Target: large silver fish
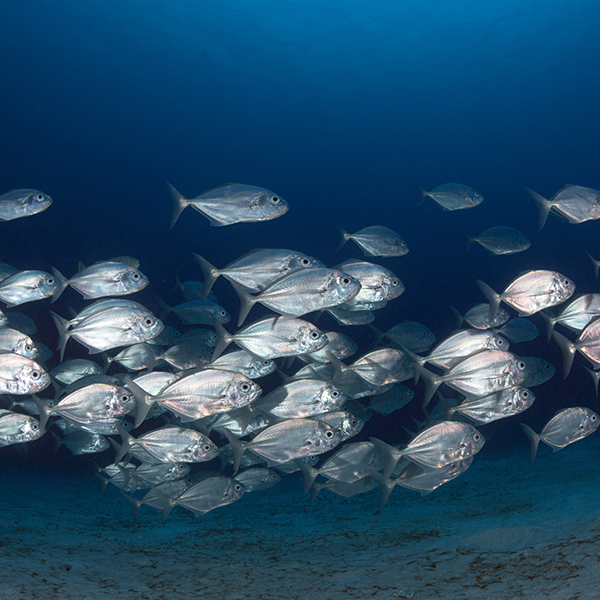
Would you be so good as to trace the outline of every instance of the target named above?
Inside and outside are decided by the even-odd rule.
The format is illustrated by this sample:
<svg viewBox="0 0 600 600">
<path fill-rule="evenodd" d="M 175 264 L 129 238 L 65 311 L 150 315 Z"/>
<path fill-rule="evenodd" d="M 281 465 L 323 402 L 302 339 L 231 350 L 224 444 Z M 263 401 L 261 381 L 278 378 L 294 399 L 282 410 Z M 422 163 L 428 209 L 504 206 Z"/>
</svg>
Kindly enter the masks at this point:
<svg viewBox="0 0 600 600">
<path fill-rule="evenodd" d="M 477 236 L 473 237 L 465 234 L 467 252 L 472 243 L 478 243 L 487 250 L 490 254 L 497 255 L 503 255 L 512 254 L 524 251 L 530 247 L 531 243 L 528 237 L 520 231 L 514 228 L 505 226 L 494 226 L 481 231 Z"/>
<path fill-rule="evenodd" d="M 595 431 L 600 424 L 600 419 L 595 412 L 587 408 L 575 407 L 561 410 L 545 425 L 540 434 L 536 434 L 529 426 L 521 423 L 521 427 L 528 437 L 531 445 L 530 454 L 530 465 L 534 461 L 540 440 L 552 447 L 555 452 L 574 442 L 586 437 Z"/>
<path fill-rule="evenodd" d="M 546 270 L 535 270 L 527 272 L 513 280 L 501 294 L 496 293 L 491 287 L 479 280 L 476 280 L 482 292 L 489 301 L 489 320 L 493 320 L 498 310 L 500 302 L 504 302 L 519 312 L 519 316 L 529 316 L 545 308 L 551 307 L 563 302 L 572 296 L 575 290 L 575 285 L 572 280 L 557 272 Z"/>
<path fill-rule="evenodd" d="M 0 409 L 0 446 L 6 446 L 18 443 L 25 443 L 41 437 L 45 431 L 36 419 L 30 416 L 17 413 L 4 409 Z"/>
<path fill-rule="evenodd" d="M 223 276 L 230 281 L 234 281 L 250 292 L 259 292 L 275 281 L 291 272 L 306 268 L 325 267 L 322 262 L 298 251 L 282 249 L 256 249 L 230 263 L 222 269 L 218 269 L 198 254 L 193 253 L 193 257 L 203 270 L 204 278 L 203 299 L 209 293 L 219 276 Z"/>
<path fill-rule="evenodd" d="M 236 283 L 231 282 L 240 298 L 241 304 L 238 321 L 238 327 L 242 324 L 254 304 L 259 303 L 280 314 L 290 316 L 301 316 L 319 310 L 343 304 L 358 294 L 361 288 L 361 284 L 357 279 L 338 270 L 334 269 L 316 267 L 309 269 L 304 269 L 289 273 L 271 284 L 257 295 L 252 296 Z"/>
<path fill-rule="evenodd" d="M 354 241 L 363 251 L 366 256 L 392 257 L 403 256 L 409 252 L 409 248 L 405 240 L 398 234 L 394 231 L 384 226 L 371 226 L 365 227 L 353 234 L 348 233 L 339 225 L 335 224 L 339 239 L 336 250 L 340 250 L 348 240 Z"/>
<path fill-rule="evenodd" d="M 12 307 L 25 303 L 46 298 L 52 296 L 57 286 L 57 281 L 55 277 L 48 273 L 42 271 L 30 270 L 26 270 L 17 272 L 0 282 L 0 301 L 4 302 L 8 307 Z"/>
<path fill-rule="evenodd" d="M 51 378 L 40 364 L 29 358 L 16 354 L 4 351 L 0 351 L 0 394 L 5 394 L 26 395 L 36 393 L 43 390 L 51 384 Z"/>
<path fill-rule="evenodd" d="M 29 189 L 17 189 L 0 195 L 0 221 L 8 221 L 37 214 L 47 209 L 52 203 L 52 198 L 46 194 L 37 190 Z"/>
<path fill-rule="evenodd" d="M 554 316 L 547 311 L 542 311 L 540 314 L 546 323 L 547 331 L 547 340 L 549 341 L 554 327 L 557 323 L 571 330 L 579 333 L 592 319 L 600 315 L 600 294 L 593 293 L 580 296 L 570 302 L 561 312 L 558 316 Z"/>
<path fill-rule="evenodd" d="M 539 230 L 542 229 L 550 212 L 569 223 L 575 224 L 600 218 L 600 190 L 573 185 L 567 185 L 555 193 L 549 200 L 529 188 L 525 188 L 537 208 Z"/>
<path fill-rule="evenodd" d="M 250 185 L 233 183 L 219 186 L 207 191 L 192 199 L 188 199 L 183 196 L 171 185 L 167 184 L 173 200 L 174 204 L 170 227 L 172 228 L 181 213 L 187 206 L 191 206 L 210 221 L 211 226 L 216 227 L 224 226 L 240 222 L 253 222 L 270 220 L 282 216 L 290 207 L 283 198 L 267 189 Z"/>
</svg>

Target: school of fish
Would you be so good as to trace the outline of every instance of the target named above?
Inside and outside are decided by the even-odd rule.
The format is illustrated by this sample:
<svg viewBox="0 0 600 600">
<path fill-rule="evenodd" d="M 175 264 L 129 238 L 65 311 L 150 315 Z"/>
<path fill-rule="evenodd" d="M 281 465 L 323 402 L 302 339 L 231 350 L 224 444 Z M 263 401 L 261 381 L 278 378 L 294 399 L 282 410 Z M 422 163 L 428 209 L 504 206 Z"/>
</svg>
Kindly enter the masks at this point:
<svg viewBox="0 0 600 600">
<path fill-rule="evenodd" d="M 285 474 L 300 473 L 312 501 L 323 488 L 344 498 L 379 488 L 381 508 L 397 485 L 426 495 L 466 471 L 485 442 L 482 425 L 525 412 L 537 398 L 531 388 L 541 385 L 555 374 L 554 366 L 538 357 L 521 357 L 514 347 L 539 336 L 539 328 L 526 317 L 539 313 L 544 322 L 548 341 L 555 340 L 563 354 L 563 376 L 568 377 L 577 352 L 587 359 L 597 398 L 600 375 L 600 294 L 575 295 L 575 283 L 565 274 L 542 269 L 516 273 L 500 292 L 481 280 L 476 282 L 486 300 L 461 315 L 454 308 L 457 330 L 440 341 L 426 325 L 405 320 L 383 333 L 372 325 L 376 312 L 397 300 L 406 288 L 395 272 L 369 259 L 397 259 L 410 252 L 406 240 L 386 226 L 370 225 L 350 234 L 337 223 L 338 249 L 351 240 L 365 255 L 330 267 L 314 257 L 289 249 L 256 249 L 226 265 L 215 266 L 199 254 L 192 255 L 203 281 L 176 281 L 183 301 L 174 307 L 160 301 L 160 316 L 128 297 L 151 285 L 136 259 L 124 256 L 101 260 L 67 276 L 53 266 L 50 273 L 0 264 L 0 396 L 0 447 L 33 442 L 47 433 L 74 455 L 99 454 L 97 474 L 104 487 L 111 483 L 124 493 L 136 519 L 143 505 L 161 511 L 164 519 L 178 505 L 198 516 L 277 484 Z M 189 205 L 215 227 L 270 220 L 284 215 L 291 207 L 281 196 L 265 188 L 239 184 L 224 184 L 189 199 L 167 184 L 173 201 L 172 228 Z M 593 433 L 600 423 L 597 413 L 582 405 L 557 411 L 538 434 L 526 424 L 520 424 L 531 445 L 530 462 L 535 459 L 540 440 L 556 451 Z M 547 199 L 527 188 L 537 210 L 540 230 L 550 213 L 572 224 L 600 218 L 600 191 L 570 184 Z M 406 384 L 419 382 L 424 420 L 408 439 L 353 441 L 373 413 L 386 416 L 414 401 L 417 392 Z M 532 243 L 523 233 L 509 226 L 492 226 L 473 236 L 464 233 L 468 249 L 475 242 L 496 256 L 526 251 Z M 52 206 L 52 198 L 39 190 L 19 189 L 0 195 L 0 222 L 39 214 Z M 430 198 L 446 211 L 475 208 L 485 199 L 469 185 L 446 182 L 427 191 L 418 184 L 419 204 Z M 34 341 L 37 326 L 25 313 L 9 309 L 46 299 L 57 330 L 56 340 Z M 241 301 L 236 325 L 211 288 L 219 277 L 226 279 Z M 351 329 L 367 326 L 375 337 L 375 347 L 360 354 Z M 71 287 L 89 303 L 77 313 L 56 301 Z M 319 328 L 321 314 L 328 313 L 344 332 Z M 90 359 L 70 358 L 69 348 L 79 345 L 89 350 Z M 255 303 L 264 306 L 261 318 L 251 319 Z M 54 356 L 51 345 L 56 348 L 55 367 L 48 371 L 44 363 Z M 589 255 L 597 278 L 600 262 Z"/>
</svg>

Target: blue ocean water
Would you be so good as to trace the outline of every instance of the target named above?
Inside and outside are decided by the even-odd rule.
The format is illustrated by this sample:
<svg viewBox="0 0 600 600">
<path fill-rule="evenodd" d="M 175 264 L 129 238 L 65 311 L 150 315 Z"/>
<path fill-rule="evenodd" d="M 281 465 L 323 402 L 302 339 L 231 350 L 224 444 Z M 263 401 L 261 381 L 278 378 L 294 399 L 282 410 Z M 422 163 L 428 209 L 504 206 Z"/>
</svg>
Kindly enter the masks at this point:
<svg viewBox="0 0 600 600">
<path fill-rule="evenodd" d="M 481 279 L 500 291 L 523 270 L 555 269 L 576 281 L 577 293 L 597 292 L 598 284 L 585 251 L 600 258 L 597 222 L 569 225 L 552 216 L 538 234 L 536 210 L 523 188 L 529 187 L 548 197 L 567 183 L 599 188 L 600 13 L 594 2 L 475 0 L 351 2 L 203 0 L 8 2 L 0 14 L 0 103 L 3 153 L 0 163 L 0 191 L 31 187 L 49 193 L 55 202 L 45 214 L 1 224 L 0 259 L 21 269 L 57 267 L 66 274 L 74 273 L 80 260 L 86 264 L 124 254 L 136 257 L 152 284 L 135 298 L 158 313 L 157 296 L 174 303 L 174 278 L 202 279 L 190 253 L 198 252 L 220 268 L 253 248 L 295 248 L 331 265 L 362 254 L 351 242 L 336 254 L 336 221 L 352 232 L 368 224 L 384 224 L 401 233 L 412 250 L 402 258 L 374 260 L 394 271 L 406 285 L 406 293 L 377 314 L 375 325 L 384 330 L 405 319 L 426 323 L 441 339 L 455 327 L 449 305 L 463 312 L 483 298 L 474 280 Z M 289 212 L 278 220 L 213 229 L 201 215 L 188 208 L 172 230 L 168 230 L 171 207 L 166 181 L 190 197 L 224 182 L 240 182 L 273 189 L 290 203 Z M 487 426 L 484 453 L 506 453 L 515 444 L 527 452 L 526 441 L 517 423 L 524 420 L 538 431 L 559 407 L 598 405 L 580 357 L 567 381 L 560 380 L 561 357 L 556 345 L 540 339 L 521 346 L 523 355 L 544 357 L 560 370 L 551 381 L 536 389 L 537 403 L 522 416 Z M 510 225 L 526 232 L 533 244 L 525 253 L 504 257 L 490 256 L 479 246 L 465 252 L 463 231 L 473 235 L 490 225 Z M 419 206 L 414 177 L 427 189 L 447 180 L 469 184 L 484 194 L 485 202 L 469 211 L 444 212 L 430 200 Z M 53 455 L 51 439 L 44 438 L 27 450 L 1 449 L 1 464 L 52 467 L 82 463 L 63 452 Z M 398 427 L 422 416 L 417 402 L 401 414 L 371 420 L 360 439 L 373 435 L 402 442 Z M 46 301 L 21 307 L 38 323 L 37 339 L 54 348 L 56 335 Z M 237 315 L 238 301 L 227 282 L 219 281 L 215 290 L 229 311 Z M 351 332 L 364 350 L 373 342 L 369 331 Z"/>
</svg>

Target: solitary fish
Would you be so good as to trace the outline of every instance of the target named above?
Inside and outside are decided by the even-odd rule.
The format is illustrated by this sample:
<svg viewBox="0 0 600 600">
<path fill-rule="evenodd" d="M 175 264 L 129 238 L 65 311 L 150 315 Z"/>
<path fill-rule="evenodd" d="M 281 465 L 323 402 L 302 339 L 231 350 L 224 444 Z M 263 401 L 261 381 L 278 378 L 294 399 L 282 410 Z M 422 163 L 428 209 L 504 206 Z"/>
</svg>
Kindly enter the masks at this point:
<svg viewBox="0 0 600 600">
<path fill-rule="evenodd" d="M 543 309 L 554 306 L 563 302 L 572 296 L 575 290 L 575 284 L 568 278 L 554 271 L 542 270 L 532 270 L 514 279 L 500 295 L 483 282 L 477 279 L 478 286 L 489 301 L 489 320 L 494 319 L 501 301 L 503 301 L 519 312 L 519 316 L 528 316 L 534 314 Z"/>
<path fill-rule="evenodd" d="M 552 447 L 555 452 L 574 442 L 586 437 L 595 431 L 600 424 L 600 420 L 595 412 L 587 408 L 575 407 L 559 411 L 544 427 L 539 435 L 522 422 L 521 427 L 528 437 L 531 445 L 530 454 L 530 465 L 534 461 L 540 440 Z"/>
<path fill-rule="evenodd" d="M 222 185 L 207 191 L 192 199 L 187 199 L 183 196 L 171 185 L 166 183 L 173 199 L 174 205 L 170 226 L 172 228 L 181 213 L 187 206 L 191 206 L 206 217 L 210 222 L 211 226 L 216 227 L 224 226 L 240 222 L 253 222 L 270 220 L 282 216 L 290 207 L 283 198 L 267 189 L 250 185 L 240 184 L 230 184 Z"/>
<path fill-rule="evenodd" d="M 33 215 L 45 211 L 52 203 L 52 198 L 46 194 L 37 190 L 29 189 L 19 189 L 0 195 L 0 221 L 8 221 Z"/>
<path fill-rule="evenodd" d="M 405 240 L 398 234 L 394 231 L 384 226 L 371 226 L 365 227 L 353 234 L 348 233 L 339 225 L 335 224 L 339 239 L 336 250 L 340 250 L 348 240 L 354 241 L 363 251 L 366 256 L 394 257 L 399 256 L 403 256 L 409 252 L 409 248 Z"/>
<path fill-rule="evenodd" d="M 419 189 L 420 195 L 419 206 L 429 196 L 446 211 L 451 211 L 470 208 L 474 207 L 482 203 L 484 199 L 482 195 L 471 187 L 466 185 L 455 183 L 444 183 L 435 187 L 429 191 L 424 190 L 415 178 L 415 182 Z"/>
<path fill-rule="evenodd" d="M 472 243 L 478 243 L 493 255 L 502 255 L 518 253 L 527 250 L 531 244 L 530 240 L 520 231 L 514 228 L 505 226 L 494 226 L 481 231 L 477 236 L 472 237 L 465 233 L 466 243 L 466 250 L 468 251 Z"/>
</svg>

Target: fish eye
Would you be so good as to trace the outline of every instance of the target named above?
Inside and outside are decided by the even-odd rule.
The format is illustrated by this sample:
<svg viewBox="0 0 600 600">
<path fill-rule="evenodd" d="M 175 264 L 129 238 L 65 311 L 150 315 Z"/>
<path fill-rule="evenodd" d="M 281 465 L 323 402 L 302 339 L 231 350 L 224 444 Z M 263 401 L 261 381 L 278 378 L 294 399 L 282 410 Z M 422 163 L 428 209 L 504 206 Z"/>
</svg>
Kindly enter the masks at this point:
<svg viewBox="0 0 600 600">
<path fill-rule="evenodd" d="M 227 313 L 226 312 L 225 310 L 222 310 L 218 313 L 222 316 L 225 317 Z"/>
<path fill-rule="evenodd" d="M 337 398 L 339 395 L 339 391 L 337 390 L 333 390 L 331 394 L 333 398 Z"/>
<path fill-rule="evenodd" d="M 51 277 L 50 276 L 47 280 L 47 282 L 50 286 L 51 285 L 54 283 L 54 279 Z"/>
<path fill-rule="evenodd" d="M 123 394 L 122 396 L 121 394 L 120 401 L 124 403 L 125 403 L 129 400 L 129 396 L 125 394 Z"/>
<path fill-rule="evenodd" d="M 392 287 L 393 286 L 397 286 L 399 282 L 398 281 L 397 279 L 393 279 L 391 282 Z"/>
<path fill-rule="evenodd" d="M 517 366 L 520 370 L 524 370 L 526 367 L 526 363 L 524 361 L 520 361 Z"/>
<path fill-rule="evenodd" d="M 247 383 L 242 383 L 240 386 L 241 391 L 246 392 L 248 392 L 250 389 L 250 385 Z"/>
<path fill-rule="evenodd" d="M 270 199 L 273 204 L 277 204 L 280 203 L 280 199 L 276 196 L 274 196 Z"/>
<path fill-rule="evenodd" d="M 208 452 L 210 449 L 211 448 L 210 445 L 207 444 L 203 446 L 203 450 L 206 452 Z"/>
<path fill-rule="evenodd" d="M 319 338 L 319 333 L 316 331 L 311 331 L 310 336 L 311 338 L 316 340 L 317 339 Z"/>
<path fill-rule="evenodd" d="M 349 285 L 350 283 L 350 278 L 346 277 L 345 277 L 340 281 L 345 285 Z"/>
<path fill-rule="evenodd" d="M 309 266 L 310 264 L 310 260 L 307 258 L 302 258 L 301 260 L 301 264 L 304 266 Z"/>
<path fill-rule="evenodd" d="M 41 201 L 45 198 L 44 197 L 42 194 L 38 194 L 35 198 L 36 200 Z"/>
<path fill-rule="evenodd" d="M 546 364 L 545 367 L 547 370 L 550 370 L 551 365 L 550 364 Z"/>
<path fill-rule="evenodd" d="M 331 438 L 333 436 L 333 432 L 329 430 L 325 434 L 327 438 Z"/>
<path fill-rule="evenodd" d="M 530 393 L 526 390 L 524 390 L 521 395 L 523 399 L 524 399 L 528 398 L 529 394 Z"/>
<path fill-rule="evenodd" d="M 480 434 L 475 434 L 473 437 L 474 441 L 479 441 L 481 438 Z"/>
<path fill-rule="evenodd" d="M 236 484 L 234 487 L 236 491 L 240 491 L 242 489 L 240 484 Z"/>
<path fill-rule="evenodd" d="M 25 347 L 25 350 L 29 352 L 29 351 L 33 350 L 33 347 L 30 345 L 28 343 Z"/>
<path fill-rule="evenodd" d="M 504 345 L 504 340 L 502 338 L 498 338 L 497 342 L 498 346 L 500 346 Z"/>
<path fill-rule="evenodd" d="M 597 416 L 596 415 L 592 415 L 590 419 L 591 419 L 592 422 L 595 422 L 597 420 Z"/>
<path fill-rule="evenodd" d="M 132 278 L 135 280 L 137 280 L 141 277 L 140 276 L 138 272 L 134 272 L 136 273 L 133 273 Z"/>
<path fill-rule="evenodd" d="M 275 474 L 273 474 L 269 477 L 274 480 L 275 478 L 276 480 L 276 478 Z"/>
<path fill-rule="evenodd" d="M 39 379 L 41 376 L 41 375 L 40 371 L 34 370 L 31 373 L 31 378 L 35 380 Z"/>
<path fill-rule="evenodd" d="M 270 366 L 271 361 L 269 360 L 263 360 L 263 363 L 262 361 L 263 366 Z"/>
<path fill-rule="evenodd" d="M 476 191 L 474 193 L 475 197 L 479 197 L 480 195 L 480 193 Z"/>
<path fill-rule="evenodd" d="M 402 243 L 401 241 L 401 246 L 404 246 L 402 247 L 406 246 L 406 242 L 404 240 Z"/>
<path fill-rule="evenodd" d="M 31 429 L 34 431 L 38 431 L 39 429 L 39 424 L 35 423 L 31 425 Z"/>
<path fill-rule="evenodd" d="M 568 286 L 570 285 L 570 281 L 567 279 L 565 279 L 564 282 L 565 285 Z"/>
<path fill-rule="evenodd" d="M 152 318 L 148 317 L 147 317 L 144 322 L 146 326 L 150 326 L 153 325 L 154 321 Z"/>
</svg>

